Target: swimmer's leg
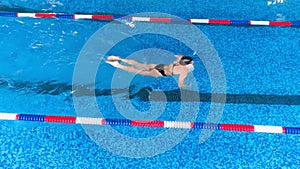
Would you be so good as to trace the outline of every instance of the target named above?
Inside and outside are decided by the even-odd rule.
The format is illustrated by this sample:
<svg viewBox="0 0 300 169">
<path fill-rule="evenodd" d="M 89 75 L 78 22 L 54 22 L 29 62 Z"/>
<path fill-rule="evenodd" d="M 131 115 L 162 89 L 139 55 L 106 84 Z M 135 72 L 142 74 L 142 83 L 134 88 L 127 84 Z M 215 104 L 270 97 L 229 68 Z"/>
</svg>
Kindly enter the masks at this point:
<svg viewBox="0 0 300 169">
<path fill-rule="evenodd" d="M 154 68 L 157 65 L 153 64 L 146 64 L 140 63 L 135 60 L 131 59 L 128 59 L 122 58 L 118 56 L 109 56 L 107 60 L 110 61 L 121 61 L 128 64 L 138 68 L 138 69 L 142 69 L 141 70 Z"/>
<path fill-rule="evenodd" d="M 137 60 L 127 59 L 123 59 L 122 57 L 121 61 L 133 66 L 138 68 L 139 69 L 144 69 L 142 70 L 146 69 L 150 69 L 155 67 L 157 65 L 153 64 L 146 64 L 135 61 Z"/>
<path fill-rule="evenodd" d="M 117 61 L 121 59 L 121 57 L 117 56 L 112 56 L 114 55 L 110 56 L 107 58 L 107 61 Z"/>
<path fill-rule="evenodd" d="M 147 70 L 141 70 L 136 68 L 132 66 L 126 66 L 121 64 L 117 61 L 107 61 L 105 62 L 117 68 L 130 72 L 143 75 L 148 76 L 157 77 L 161 76 L 157 71 L 153 69 Z"/>
</svg>

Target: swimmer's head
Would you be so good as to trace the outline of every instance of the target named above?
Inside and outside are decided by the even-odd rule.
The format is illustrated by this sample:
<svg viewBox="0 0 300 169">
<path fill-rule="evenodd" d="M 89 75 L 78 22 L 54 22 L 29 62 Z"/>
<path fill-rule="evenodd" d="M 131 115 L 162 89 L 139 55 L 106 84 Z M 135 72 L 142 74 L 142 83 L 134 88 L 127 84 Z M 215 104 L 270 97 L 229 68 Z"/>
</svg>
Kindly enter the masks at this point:
<svg viewBox="0 0 300 169">
<path fill-rule="evenodd" d="M 178 62 L 182 65 L 188 65 L 194 60 L 189 56 L 182 56 L 181 60 Z"/>
</svg>

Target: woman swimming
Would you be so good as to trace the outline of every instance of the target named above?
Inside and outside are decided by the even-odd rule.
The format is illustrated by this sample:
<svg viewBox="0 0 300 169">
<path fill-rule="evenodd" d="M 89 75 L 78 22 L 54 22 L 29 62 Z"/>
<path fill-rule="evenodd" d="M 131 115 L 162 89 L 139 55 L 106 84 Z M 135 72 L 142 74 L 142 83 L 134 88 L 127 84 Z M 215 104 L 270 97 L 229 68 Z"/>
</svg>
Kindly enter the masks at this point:
<svg viewBox="0 0 300 169">
<path fill-rule="evenodd" d="M 192 85 L 185 85 L 184 82 L 185 78 L 187 77 L 188 73 L 194 70 L 194 65 L 193 67 L 194 62 L 190 56 L 177 55 L 177 60 L 173 62 L 174 63 L 168 65 L 162 64 L 146 64 L 140 63 L 136 61 L 135 60 L 122 58 L 118 56 L 109 56 L 107 59 L 106 63 L 107 63 L 117 68 L 130 72 L 147 76 L 158 77 L 166 76 L 179 75 L 178 84 L 179 87 L 189 87 Z M 129 66 L 118 63 L 121 61 L 129 65 Z"/>
</svg>

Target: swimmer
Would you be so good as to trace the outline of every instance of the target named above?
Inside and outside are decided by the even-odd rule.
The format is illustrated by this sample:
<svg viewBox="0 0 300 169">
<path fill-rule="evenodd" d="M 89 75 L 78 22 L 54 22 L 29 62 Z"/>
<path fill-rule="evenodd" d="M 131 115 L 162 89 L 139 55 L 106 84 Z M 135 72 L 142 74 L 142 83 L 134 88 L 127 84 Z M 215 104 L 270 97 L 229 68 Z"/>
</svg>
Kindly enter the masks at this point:
<svg viewBox="0 0 300 169">
<path fill-rule="evenodd" d="M 130 72 L 143 75 L 146 76 L 159 77 L 166 76 L 179 75 L 178 84 L 179 87 L 184 88 L 191 87 L 191 85 L 187 85 L 184 83 L 186 76 L 187 78 L 188 73 L 194 70 L 194 65 L 193 67 L 194 62 L 192 58 L 189 56 L 177 55 L 177 60 L 173 62 L 174 63 L 168 65 L 164 64 L 146 64 L 140 63 L 136 61 L 135 60 L 122 58 L 118 56 L 109 56 L 105 62 L 117 68 Z M 127 65 L 120 64 L 119 61 L 120 61 L 127 64 Z"/>
</svg>

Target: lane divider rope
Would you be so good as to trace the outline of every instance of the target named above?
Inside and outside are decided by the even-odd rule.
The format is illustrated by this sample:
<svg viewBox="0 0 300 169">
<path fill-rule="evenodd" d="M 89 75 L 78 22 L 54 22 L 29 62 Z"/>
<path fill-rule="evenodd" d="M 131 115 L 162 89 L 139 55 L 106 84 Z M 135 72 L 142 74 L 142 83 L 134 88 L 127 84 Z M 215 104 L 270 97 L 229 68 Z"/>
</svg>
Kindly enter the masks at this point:
<svg viewBox="0 0 300 169">
<path fill-rule="evenodd" d="M 187 21 L 193 24 L 205 24 L 224 25 L 247 26 L 275 26 L 296 27 L 300 27 L 300 21 L 267 21 L 245 20 L 232 20 L 210 19 L 187 19 L 183 20 L 176 18 L 163 18 L 149 17 L 133 16 L 126 18 L 125 16 L 111 15 L 89 14 L 76 14 L 54 13 L 27 13 L 5 12 L 0 12 L 0 16 L 5 17 L 17 17 L 40 18 L 53 18 L 74 19 L 78 20 L 81 19 L 94 20 L 107 21 L 111 21 L 117 19 L 121 17 L 125 17 L 128 21 L 140 22 L 173 23 L 183 23 Z"/>
<path fill-rule="evenodd" d="M 269 133 L 273 133 L 296 134 L 300 134 L 300 127 L 291 127 L 273 126 L 259 125 L 237 124 L 216 124 L 197 122 L 191 122 L 169 121 L 161 121 L 157 120 L 153 121 L 137 120 L 119 119 L 99 118 L 67 116 L 41 115 L 27 114 L 2 113 L 0 111 L 0 120 L 28 121 L 47 122 L 54 123 L 77 124 L 101 125 L 124 126 L 142 127 L 153 128 L 167 128 L 190 129 L 206 129 L 217 130 L 241 132 L 248 132 Z"/>
</svg>

